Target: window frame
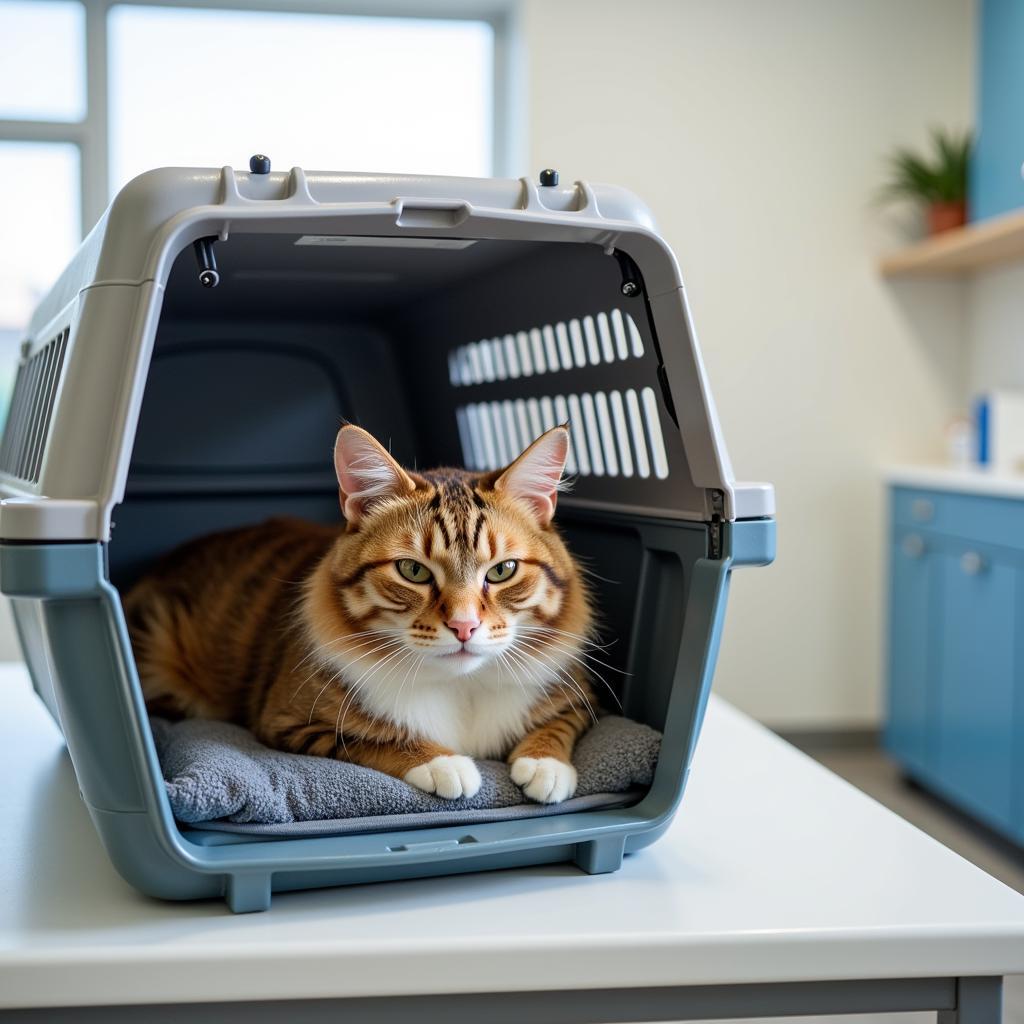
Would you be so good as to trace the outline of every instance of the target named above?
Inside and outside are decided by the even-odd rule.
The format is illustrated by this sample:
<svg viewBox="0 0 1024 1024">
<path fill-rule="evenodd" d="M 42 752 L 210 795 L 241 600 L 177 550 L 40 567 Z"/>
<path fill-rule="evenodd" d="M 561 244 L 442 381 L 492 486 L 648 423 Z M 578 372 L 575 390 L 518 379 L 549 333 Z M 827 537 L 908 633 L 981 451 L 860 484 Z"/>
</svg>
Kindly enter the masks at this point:
<svg viewBox="0 0 1024 1024">
<path fill-rule="evenodd" d="M 495 176 L 522 174 L 524 151 L 523 113 L 526 103 L 516 84 L 525 81 L 519 71 L 522 58 L 517 0 L 430 0 L 428 15 L 421 0 L 269 0 L 79 0 L 85 11 L 86 114 L 79 122 L 39 120 L 0 119 L 0 142 L 68 143 L 77 147 L 80 157 L 80 191 L 81 235 L 85 237 L 109 205 L 108 12 L 118 5 L 335 15 L 383 18 L 406 18 L 426 21 L 469 20 L 487 22 L 494 32 L 492 163 Z"/>
</svg>

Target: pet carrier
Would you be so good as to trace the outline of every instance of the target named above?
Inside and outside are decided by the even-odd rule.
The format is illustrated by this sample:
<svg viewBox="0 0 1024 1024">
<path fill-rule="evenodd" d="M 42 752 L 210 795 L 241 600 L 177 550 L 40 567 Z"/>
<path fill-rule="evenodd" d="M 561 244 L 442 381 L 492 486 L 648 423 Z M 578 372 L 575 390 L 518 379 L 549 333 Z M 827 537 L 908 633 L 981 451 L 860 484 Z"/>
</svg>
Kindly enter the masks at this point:
<svg viewBox="0 0 1024 1024">
<path fill-rule="evenodd" d="M 276 891 L 572 860 L 587 872 L 607 872 L 666 830 L 681 796 L 707 698 L 732 567 L 767 564 L 775 553 L 772 487 L 735 484 L 693 333 L 676 261 L 643 205 L 626 190 L 583 183 L 562 185 L 547 171 L 540 181 L 274 171 L 255 158 L 248 171 L 168 168 L 145 173 L 124 187 L 34 314 L 20 357 L 0 454 L 0 587 L 9 598 L 35 688 L 63 730 L 83 798 L 116 868 L 138 889 L 169 900 L 224 896 L 233 911 L 265 909 Z M 387 439 L 403 464 L 497 468 L 555 422 L 571 424 L 573 489 L 559 504 L 558 518 L 572 549 L 594 569 L 600 613 L 624 713 L 665 733 L 652 787 L 634 806 L 456 827 L 281 839 L 188 829 L 170 814 L 119 597 L 153 559 L 191 537 L 280 514 L 339 522 L 330 444 L 343 418 Z"/>
</svg>

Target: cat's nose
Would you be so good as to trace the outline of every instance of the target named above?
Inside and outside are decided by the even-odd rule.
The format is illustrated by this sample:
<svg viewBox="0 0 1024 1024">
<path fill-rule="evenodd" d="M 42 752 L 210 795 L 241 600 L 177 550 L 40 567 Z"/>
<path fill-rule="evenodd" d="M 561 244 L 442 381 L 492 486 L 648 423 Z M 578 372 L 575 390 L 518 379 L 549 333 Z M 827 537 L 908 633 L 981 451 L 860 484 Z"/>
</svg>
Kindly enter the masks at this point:
<svg viewBox="0 0 1024 1024">
<path fill-rule="evenodd" d="M 468 641 L 472 636 L 475 631 L 480 625 L 480 619 L 465 619 L 461 620 L 451 619 L 446 622 L 447 627 L 454 633 L 459 641 L 464 642 Z"/>
</svg>

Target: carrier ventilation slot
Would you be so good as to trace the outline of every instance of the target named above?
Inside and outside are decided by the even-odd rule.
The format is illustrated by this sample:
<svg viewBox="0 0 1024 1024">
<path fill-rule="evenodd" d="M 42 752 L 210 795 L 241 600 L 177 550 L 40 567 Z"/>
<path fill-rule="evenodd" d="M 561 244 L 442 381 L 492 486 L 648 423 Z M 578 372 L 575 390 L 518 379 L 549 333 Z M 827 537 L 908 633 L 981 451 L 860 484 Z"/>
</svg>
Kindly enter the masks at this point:
<svg viewBox="0 0 1024 1024">
<path fill-rule="evenodd" d="M 64 329 L 19 366 L 12 395 L 0 450 L 0 471 L 32 483 L 38 482 L 56 394 L 69 336 L 69 327 Z"/>
<path fill-rule="evenodd" d="M 632 317 L 616 309 L 606 313 L 541 326 L 498 337 L 465 344 L 449 352 L 449 378 L 452 385 L 457 387 L 532 376 L 580 367 L 626 360 L 644 355 L 643 340 Z"/>
<path fill-rule="evenodd" d="M 457 408 L 456 415 L 465 466 L 473 470 L 486 471 L 504 467 L 543 432 L 561 423 L 569 423 L 572 441 L 566 469 L 570 475 L 624 477 L 667 479 L 669 470 L 655 392 L 646 386 L 638 392 L 634 390 L 574 394 L 466 404 Z"/>
</svg>

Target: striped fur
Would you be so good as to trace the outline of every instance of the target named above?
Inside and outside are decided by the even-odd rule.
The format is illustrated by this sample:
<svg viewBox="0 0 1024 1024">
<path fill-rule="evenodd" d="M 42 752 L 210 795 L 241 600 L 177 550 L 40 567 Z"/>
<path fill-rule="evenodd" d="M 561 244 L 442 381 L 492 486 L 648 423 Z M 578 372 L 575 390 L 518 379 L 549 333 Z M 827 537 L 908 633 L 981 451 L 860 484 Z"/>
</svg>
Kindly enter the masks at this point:
<svg viewBox="0 0 1024 1024">
<path fill-rule="evenodd" d="M 170 554 L 131 590 L 124 603 L 147 704 L 158 714 L 226 719 L 248 726 L 263 742 L 283 750 L 345 759 L 382 771 L 447 798 L 474 794 L 481 783 L 473 758 L 508 757 L 516 781 L 532 799 L 553 803 L 573 794 L 576 777 L 569 760 L 576 740 L 593 720 L 595 699 L 582 667 L 591 623 L 590 605 L 579 571 L 551 521 L 568 439 L 563 427 L 547 433 L 503 472 L 475 475 L 454 468 L 418 473 L 403 470 L 367 433 L 348 425 L 340 432 L 336 460 L 346 524 L 331 528 L 286 518 L 201 538 Z M 429 569 L 429 582 L 413 583 L 398 570 L 404 558 Z M 502 583 L 485 580 L 489 568 L 510 559 L 518 566 Z M 465 642 L 446 623 L 468 618 L 480 624 Z"/>
</svg>

